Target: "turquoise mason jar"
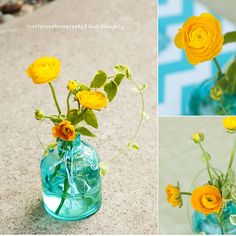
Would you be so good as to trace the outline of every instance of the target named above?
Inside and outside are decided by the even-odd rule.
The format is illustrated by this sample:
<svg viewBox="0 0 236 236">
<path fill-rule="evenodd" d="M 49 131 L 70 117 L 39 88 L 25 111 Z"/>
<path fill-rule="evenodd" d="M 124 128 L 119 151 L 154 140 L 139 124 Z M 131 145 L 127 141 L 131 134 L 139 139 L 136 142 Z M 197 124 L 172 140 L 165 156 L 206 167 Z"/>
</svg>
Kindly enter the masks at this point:
<svg viewBox="0 0 236 236">
<path fill-rule="evenodd" d="M 192 228 L 194 233 L 211 235 L 209 234 L 217 235 L 221 235 L 225 234 L 230 235 L 236 235 L 236 226 L 231 223 L 230 220 L 230 215 L 236 215 L 236 203 L 234 202 L 229 202 L 225 207 L 220 217 L 218 218 L 217 219 L 217 214 L 214 213 L 207 216 L 201 213 L 196 211 L 193 213 L 192 220 Z"/>
<path fill-rule="evenodd" d="M 189 102 L 189 113 L 186 115 L 225 115 L 225 113 L 222 109 L 222 108 L 217 101 L 216 103 L 210 96 L 210 92 L 211 88 L 215 86 L 215 82 L 214 79 L 210 79 L 203 81 L 192 93 Z M 230 95 L 226 93 L 225 92 L 221 100 L 221 103 L 227 113 L 227 115 L 235 115 L 236 113 L 236 94 L 234 95 Z"/>
<path fill-rule="evenodd" d="M 43 201 L 44 207 L 49 214 L 55 218 L 68 221 L 85 219 L 98 211 L 101 206 L 102 199 L 101 184 L 101 179 L 99 171 L 99 165 L 100 159 L 95 149 L 90 145 L 80 139 L 80 135 L 78 135 L 74 141 L 65 141 L 57 138 L 57 146 L 53 149 L 49 150 L 47 154 L 43 156 L 41 163 L 41 173 L 43 193 Z"/>
</svg>

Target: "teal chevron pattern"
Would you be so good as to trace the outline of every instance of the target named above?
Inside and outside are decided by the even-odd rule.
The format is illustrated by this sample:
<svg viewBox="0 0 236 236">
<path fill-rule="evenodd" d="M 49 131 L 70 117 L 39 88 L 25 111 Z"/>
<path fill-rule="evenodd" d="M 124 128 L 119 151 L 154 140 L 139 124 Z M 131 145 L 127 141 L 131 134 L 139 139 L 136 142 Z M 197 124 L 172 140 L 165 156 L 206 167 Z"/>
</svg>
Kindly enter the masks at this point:
<svg viewBox="0 0 236 236">
<path fill-rule="evenodd" d="M 193 0 L 158 0 L 158 46 L 159 50 L 158 55 L 158 101 L 159 105 L 158 107 L 160 115 L 186 115 L 188 111 L 188 103 L 192 90 L 203 81 L 215 75 L 216 69 L 213 62 L 208 62 L 202 63 L 196 66 L 193 66 L 189 64 L 183 50 L 180 50 L 175 47 L 173 41 L 174 36 L 177 31 L 186 20 L 188 18 L 193 15 L 198 15 L 204 12 L 211 12 L 221 21 L 223 30 L 224 33 L 230 31 L 235 30 L 235 26 L 226 20 L 221 18 L 201 4 Z M 226 45 L 221 54 L 217 58 L 222 66 L 226 65 L 229 60 L 235 55 L 235 46 L 230 45 Z"/>
</svg>

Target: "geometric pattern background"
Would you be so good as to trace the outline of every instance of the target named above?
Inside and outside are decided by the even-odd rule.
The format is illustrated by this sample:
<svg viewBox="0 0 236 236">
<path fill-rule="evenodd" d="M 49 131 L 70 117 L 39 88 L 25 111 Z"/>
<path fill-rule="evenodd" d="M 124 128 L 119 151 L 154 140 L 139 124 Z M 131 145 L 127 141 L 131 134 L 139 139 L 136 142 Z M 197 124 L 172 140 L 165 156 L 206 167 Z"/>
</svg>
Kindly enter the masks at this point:
<svg viewBox="0 0 236 236">
<path fill-rule="evenodd" d="M 192 66 L 187 60 L 184 51 L 175 47 L 173 40 L 177 31 L 189 16 L 198 15 L 204 12 L 208 12 L 212 13 L 221 21 L 223 32 L 224 33 L 235 30 L 235 26 L 227 20 L 222 18 L 195 0 L 159 0 L 158 11 L 158 65 L 158 104 L 159 102 L 158 110 L 160 115 L 186 115 L 188 111 L 189 98 L 192 91 L 203 81 L 215 75 L 216 71 L 215 64 L 211 61 L 201 63 L 196 66 Z M 222 52 L 217 58 L 222 67 L 226 66 L 228 62 L 232 59 L 235 54 L 236 47 L 235 44 L 230 44 L 223 46 Z"/>
</svg>

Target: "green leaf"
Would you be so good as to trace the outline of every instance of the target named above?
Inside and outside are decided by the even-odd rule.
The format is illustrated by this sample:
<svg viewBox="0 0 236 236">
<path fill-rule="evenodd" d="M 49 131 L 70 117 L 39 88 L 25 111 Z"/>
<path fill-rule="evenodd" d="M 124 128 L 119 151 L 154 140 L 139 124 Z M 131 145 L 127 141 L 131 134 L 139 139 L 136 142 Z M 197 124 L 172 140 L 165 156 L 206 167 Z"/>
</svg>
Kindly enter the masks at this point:
<svg viewBox="0 0 236 236">
<path fill-rule="evenodd" d="M 132 143 L 128 143 L 128 147 L 134 150 L 139 150 L 140 148 L 138 144 Z"/>
<path fill-rule="evenodd" d="M 57 142 L 51 142 L 53 143 L 49 143 L 47 146 L 48 149 L 51 150 L 55 149 L 56 145 L 57 147 Z"/>
<path fill-rule="evenodd" d="M 76 133 L 86 136 L 92 137 L 96 137 L 96 135 L 94 134 L 86 128 L 84 127 L 78 127 L 77 129 L 76 127 L 76 131 L 75 129 Z"/>
<path fill-rule="evenodd" d="M 90 91 L 90 88 L 88 87 L 84 84 L 80 84 L 79 87 L 79 91 L 85 91 L 83 90 Z"/>
<path fill-rule="evenodd" d="M 148 113 L 146 112 L 142 112 L 141 114 L 143 119 L 144 119 L 148 120 L 150 117 Z"/>
<path fill-rule="evenodd" d="M 99 165 L 100 171 L 100 175 L 103 177 L 106 175 L 108 170 L 109 164 L 108 162 L 100 162 Z"/>
<path fill-rule="evenodd" d="M 235 174 L 234 170 L 230 169 L 228 171 L 228 179 L 230 183 L 234 184 L 235 182 Z"/>
<path fill-rule="evenodd" d="M 234 214 L 230 215 L 230 223 L 235 226 L 236 226 L 236 215 L 232 215 Z"/>
<path fill-rule="evenodd" d="M 86 110 L 83 114 L 83 118 L 86 123 L 91 126 L 95 128 L 98 128 L 98 124 L 97 119 L 95 113 L 91 110 Z"/>
<path fill-rule="evenodd" d="M 224 35 L 224 43 L 222 44 L 232 43 L 236 42 L 236 31 L 231 31 L 233 32 L 229 32 Z"/>
<path fill-rule="evenodd" d="M 109 102 L 111 102 L 114 98 L 117 92 L 118 88 L 117 84 L 113 81 L 111 81 L 105 85 L 104 90 L 106 92 Z"/>
<path fill-rule="evenodd" d="M 52 117 L 51 115 L 49 119 L 55 124 L 57 124 L 61 122 L 63 120 L 55 115 L 52 115 Z"/>
<path fill-rule="evenodd" d="M 96 74 L 93 80 L 90 85 L 91 88 L 98 88 L 102 87 L 105 83 L 107 79 L 107 76 L 105 72 L 101 70 L 99 70 Z"/>
<path fill-rule="evenodd" d="M 230 64 L 225 73 L 226 79 L 231 82 L 230 85 L 230 87 L 235 87 L 232 89 L 236 90 L 235 86 L 233 86 L 235 81 L 236 81 L 236 58 L 234 58 L 233 62 Z"/>
<path fill-rule="evenodd" d="M 210 161 L 211 159 L 211 158 L 210 154 L 206 152 L 207 153 L 203 153 L 202 156 L 202 160 L 205 161 Z"/>
<path fill-rule="evenodd" d="M 119 73 L 115 75 L 114 81 L 117 85 L 118 86 L 119 86 L 122 80 L 123 80 L 125 76 L 126 75 L 122 74 Z"/>
<path fill-rule="evenodd" d="M 124 75 L 129 79 L 131 79 L 131 76 L 130 71 L 128 66 L 119 64 L 117 66 L 116 64 L 114 68 L 116 72 Z"/>
<path fill-rule="evenodd" d="M 222 197 L 225 198 L 226 198 L 230 195 L 231 191 L 231 187 L 229 185 L 225 185 L 224 187 L 223 185 L 222 192 Z"/>
<path fill-rule="evenodd" d="M 68 114 L 67 117 L 68 120 L 71 121 L 72 125 L 75 125 L 82 121 L 84 119 L 80 116 L 79 118 L 78 114 L 78 110 L 76 109 L 71 109 Z"/>
</svg>

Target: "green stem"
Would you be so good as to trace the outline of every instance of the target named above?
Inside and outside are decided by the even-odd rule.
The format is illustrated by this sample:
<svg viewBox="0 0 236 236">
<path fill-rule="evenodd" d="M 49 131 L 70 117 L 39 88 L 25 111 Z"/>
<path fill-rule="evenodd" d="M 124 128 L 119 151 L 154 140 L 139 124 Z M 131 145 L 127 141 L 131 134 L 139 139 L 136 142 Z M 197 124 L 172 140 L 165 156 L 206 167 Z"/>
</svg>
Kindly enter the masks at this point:
<svg viewBox="0 0 236 236">
<path fill-rule="evenodd" d="M 191 193 L 187 192 L 180 192 L 181 195 L 193 195 Z"/>
<path fill-rule="evenodd" d="M 229 115 L 228 114 L 225 109 L 222 103 L 221 102 L 220 100 L 218 103 L 225 115 Z"/>
<path fill-rule="evenodd" d="M 69 92 L 67 98 L 67 116 L 68 116 L 70 109 L 70 103 L 69 99 L 70 101 L 71 92 Z"/>
<path fill-rule="evenodd" d="M 64 183 L 64 190 L 62 196 L 61 201 L 56 211 L 55 212 L 56 216 L 57 215 L 59 214 L 62 207 L 66 199 L 67 193 L 68 189 L 69 191 L 69 185 L 68 178 L 66 175 Z"/>
<path fill-rule="evenodd" d="M 144 104 L 144 98 L 142 92 L 137 84 L 131 79 L 131 81 L 138 90 L 140 94 L 141 98 L 141 117 L 139 123 L 135 132 L 132 138 L 133 139 L 135 138 L 141 126 L 143 120 Z"/>
<path fill-rule="evenodd" d="M 234 146 L 232 151 L 231 154 L 230 160 L 227 170 L 225 181 L 226 182 L 228 178 L 228 172 L 230 168 L 231 170 L 231 166 L 232 167 L 235 155 L 236 147 L 236 137 L 234 141 Z"/>
<path fill-rule="evenodd" d="M 217 68 L 219 76 L 222 77 L 223 75 L 220 65 L 216 58 L 213 58 L 213 60 Z M 217 77 L 217 79 L 218 79 L 218 78 Z"/>
<path fill-rule="evenodd" d="M 210 170 L 210 166 L 208 158 L 206 158 L 206 165 L 208 174 L 211 180 L 213 180 L 213 178 Z M 205 156 L 208 156 L 207 152 L 206 152 L 201 143 L 200 141 L 199 145 L 202 151 Z"/>
<path fill-rule="evenodd" d="M 51 89 L 51 90 L 55 104 L 57 108 L 59 114 L 60 116 L 61 112 L 57 99 L 55 91 L 53 86 L 51 82 L 48 83 Z"/>
<path fill-rule="evenodd" d="M 139 92 L 139 93 L 141 97 L 141 116 L 137 127 L 132 137 L 131 136 L 131 141 L 134 140 L 141 126 L 143 120 L 144 106 L 144 98 L 141 90 L 137 84 L 131 79 L 130 81 L 132 82 Z M 120 148 L 117 154 L 108 160 L 107 163 L 109 163 L 116 159 L 116 158 L 122 154 L 125 154 L 126 153 L 128 149 L 127 145 L 125 146 Z"/>
</svg>

